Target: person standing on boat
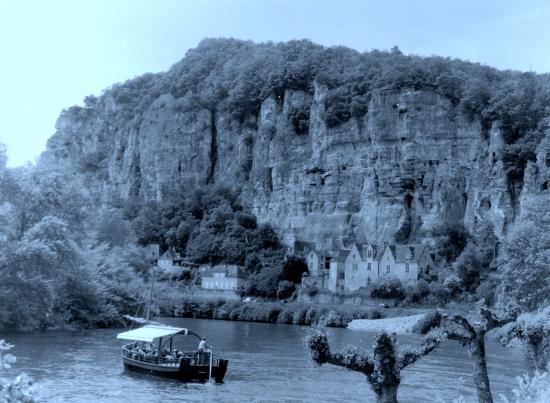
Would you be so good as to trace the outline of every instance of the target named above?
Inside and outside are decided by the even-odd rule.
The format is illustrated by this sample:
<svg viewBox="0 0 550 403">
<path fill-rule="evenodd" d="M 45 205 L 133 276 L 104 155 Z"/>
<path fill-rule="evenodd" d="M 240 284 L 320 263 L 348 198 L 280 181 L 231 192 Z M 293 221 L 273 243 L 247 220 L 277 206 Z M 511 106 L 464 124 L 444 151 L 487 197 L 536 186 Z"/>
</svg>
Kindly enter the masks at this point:
<svg viewBox="0 0 550 403">
<path fill-rule="evenodd" d="M 207 344 L 206 342 L 206 338 L 202 337 L 200 341 L 198 347 L 198 360 L 199 365 L 204 365 L 207 361 L 209 351 L 210 353 L 210 348 Z"/>
<path fill-rule="evenodd" d="M 198 351 L 200 352 L 204 352 L 209 349 L 209 347 L 206 342 L 206 338 L 202 337 L 200 341 L 198 347 Z"/>
</svg>

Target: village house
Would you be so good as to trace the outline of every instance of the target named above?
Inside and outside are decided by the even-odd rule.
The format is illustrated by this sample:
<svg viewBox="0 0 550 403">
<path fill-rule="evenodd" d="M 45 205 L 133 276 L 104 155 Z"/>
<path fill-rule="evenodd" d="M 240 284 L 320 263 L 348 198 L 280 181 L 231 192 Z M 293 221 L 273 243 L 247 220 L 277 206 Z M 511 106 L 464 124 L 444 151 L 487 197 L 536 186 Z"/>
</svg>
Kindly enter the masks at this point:
<svg viewBox="0 0 550 403">
<path fill-rule="evenodd" d="M 330 283 L 331 262 L 339 256 L 344 247 L 343 242 L 338 239 L 325 239 L 313 244 L 309 243 L 310 246 L 315 245 L 315 249 L 312 249 L 304 255 L 308 269 L 308 273 L 303 276 L 302 281 L 302 285 L 312 287 L 314 286 L 320 288 L 331 288 Z M 334 279 L 332 288 L 336 287 L 336 281 Z"/>
<path fill-rule="evenodd" d="M 244 270 L 241 266 L 221 264 L 209 267 L 211 266 L 201 268 L 202 275 L 201 284 L 202 288 L 206 290 L 232 290 L 234 291 L 240 288 L 246 288 L 249 281 L 245 275 Z"/>
<path fill-rule="evenodd" d="M 365 286 L 379 278 L 379 259 L 384 250 L 382 246 L 378 246 L 374 244 L 363 244 L 353 243 L 345 262 L 345 272 L 344 276 L 345 280 L 345 285 L 344 287 L 346 291 L 354 291 L 357 289 Z"/>
<path fill-rule="evenodd" d="M 421 274 L 429 274 L 433 268 L 434 262 L 427 245 L 415 244 L 401 245 L 377 244 L 369 244 L 353 243 L 346 248 L 341 240 L 317 243 L 316 249 L 308 252 L 305 256 L 309 273 L 303 277 L 302 286 L 313 286 L 325 288 L 333 292 L 340 291 L 354 291 L 380 279 L 392 277 L 398 279 L 405 285 L 417 283 Z M 332 249 L 321 249 L 327 247 Z M 336 250 L 332 248 L 340 247 Z"/>
<path fill-rule="evenodd" d="M 180 254 L 176 252 L 172 247 L 164 253 L 159 257 L 157 265 L 161 268 L 169 272 L 182 268 L 181 267 L 183 259 Z"/>
<path fill-rule="evenodd" d="M 183 269 L 193 270 L 198 268 L 198 265 L 192 262 L 187 261 L 178 253 L 172 248 L 171 248 L 159 257 L 157 262 L 157 266 L 162 269 L 167 273 L 177 274 L 181 273 Z"/>
<path fill-rule="evenodd" d="M 336 255 L 331 259 L 330 264 L 330 269 L 329 274 L 328 283 L 326 288 L 333 292 L 342 291 L 345 287 L 345 263 L 350 251 L 346 249 L 340 249 Z"/>
</svg>

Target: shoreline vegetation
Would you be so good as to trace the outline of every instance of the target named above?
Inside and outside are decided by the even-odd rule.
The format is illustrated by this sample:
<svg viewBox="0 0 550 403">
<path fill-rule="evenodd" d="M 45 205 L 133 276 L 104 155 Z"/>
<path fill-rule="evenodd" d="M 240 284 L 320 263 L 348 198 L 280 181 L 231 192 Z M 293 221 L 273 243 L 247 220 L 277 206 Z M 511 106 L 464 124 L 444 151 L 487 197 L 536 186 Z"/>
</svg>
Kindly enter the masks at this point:
<svg viewBox="0 0 550 403">
<path fill-rule="evenodd" d="M 245 302 L 241 301 L 230 301 L 222 299 L 206 299 L 186 298 L 176 304 L 170 316 L 186 318 L 207 319 L 254 322 L 280 324 L 311 325 L 317 325 L 329 327 L 346 327 L 354 319 L 377 319 L 385 317 L 383 312 L 375 307 L 369 307 L 329 304 L 319 304 L 298 302 L 264 301 Z M 161 309 L 161 314 L 169 313 Z"/>
</svg>

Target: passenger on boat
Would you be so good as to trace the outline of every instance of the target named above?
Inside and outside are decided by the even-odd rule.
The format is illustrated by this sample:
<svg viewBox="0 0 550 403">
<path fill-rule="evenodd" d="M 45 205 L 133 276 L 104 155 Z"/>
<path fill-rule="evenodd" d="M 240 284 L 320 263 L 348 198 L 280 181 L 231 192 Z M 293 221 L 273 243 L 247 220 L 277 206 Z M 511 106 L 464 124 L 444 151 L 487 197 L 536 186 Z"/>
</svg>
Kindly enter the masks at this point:
<svg viewBox="0 0 550 403">
<path fill-rule="evenodd" d="M 202 338 L 200 342 L 199 341 L 198 352 L 198 364 L 200 365 L 204 365 L 208 363 L 208 354 L 210 351 L 210 346 L 208 346 L 206 342 L 206 338 Z"/>
<path fill-rule="evenodd" d="M 209 347 L 206 343 L 206 338 L 202 337 L 200 341 L 198 346 L 198 350 L 199 352 L 203 352 L 210 348 Z"/>
</svg>

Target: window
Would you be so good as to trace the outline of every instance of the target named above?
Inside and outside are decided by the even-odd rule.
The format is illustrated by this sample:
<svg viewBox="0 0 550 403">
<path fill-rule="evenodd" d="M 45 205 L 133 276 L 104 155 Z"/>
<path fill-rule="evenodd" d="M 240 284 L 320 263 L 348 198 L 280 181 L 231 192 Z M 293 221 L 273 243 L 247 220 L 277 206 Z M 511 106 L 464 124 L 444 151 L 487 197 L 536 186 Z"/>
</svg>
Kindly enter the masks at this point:
<svg viewBox="0 0 550 403">
<path fill-rule="evenodd" d="M 370 272 L 371 268 L 371 264 L 370 261 L 367 265 L 367 270 L 369 270 Z"/>
<path fill-rule="evenodd" d="M 353 264 L 353 271 L 357 271 L 357 264 Z"/>
<path fill-rule="evenodd" d="M 369 249 L 367 252 L 367 257 L 370 258 L 372 257 L 372 250 Z"/>
<path fill-rule="evenodd" d="M 344 272 L 340 272 L 342 273 L 339 273 L 339 278 L 340 280 L 344 280 Z"/>
<path fill-rule="evenodd" d="M 406 263 L 405 266 L 405 272 L 408 273 L 409 273 L 409 263 Z"/>
<path fill-rule="evenodd" d="M 391 267 L 392 266 L 388 265 L 386 267 L 386 274 L 389 274 L 391 271 Z"/>
</svg>

